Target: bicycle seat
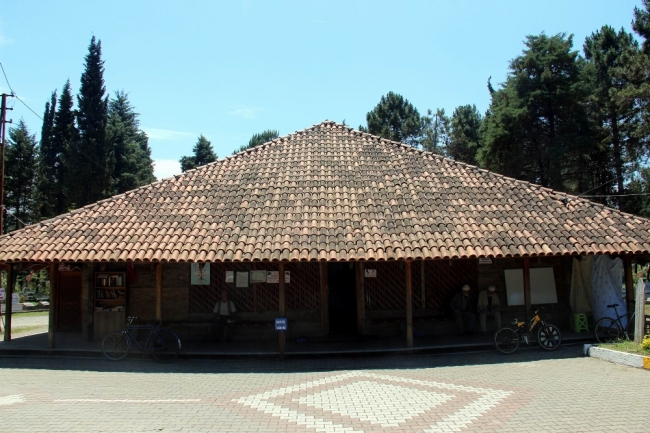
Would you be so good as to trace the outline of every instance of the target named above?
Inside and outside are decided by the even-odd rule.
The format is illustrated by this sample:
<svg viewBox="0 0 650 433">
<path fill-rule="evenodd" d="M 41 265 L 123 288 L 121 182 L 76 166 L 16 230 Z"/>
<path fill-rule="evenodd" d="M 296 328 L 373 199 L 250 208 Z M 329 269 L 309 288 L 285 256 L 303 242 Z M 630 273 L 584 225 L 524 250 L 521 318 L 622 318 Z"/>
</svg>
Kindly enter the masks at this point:
<svg viewBox="0 0 650 433">
<path fill-rule="evenodd" d="M 619 306 L 619 304 L 611 304 L 606 306 L 608 307 L 606 308 L 614 308 Z"/>
</svg>

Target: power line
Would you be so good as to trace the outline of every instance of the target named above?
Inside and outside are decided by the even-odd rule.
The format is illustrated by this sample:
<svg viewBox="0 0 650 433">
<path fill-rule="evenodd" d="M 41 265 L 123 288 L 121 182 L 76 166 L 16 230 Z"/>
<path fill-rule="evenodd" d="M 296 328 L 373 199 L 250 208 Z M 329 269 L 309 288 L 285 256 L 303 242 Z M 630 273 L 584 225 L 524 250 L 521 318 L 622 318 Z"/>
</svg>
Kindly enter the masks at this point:
<svg viewBox="0 0 650 433">
<path fill-rule="evenodd" d="M 28 224 L 24 222 L 17 217 L 16 218 L 15 214 L 10 211 L 5 205 L 1 205 L 1 206 L 7 213 L 7 214 L 11 216 L 25 226 L 29 225 Z"/>
<path fill-rule="evenodd" d="M 592 197 L 590 198 L 597 197 L 619 197 L 640 196 L 649 196 L 650 194 L 650 193 L 634 193 L 630 194 L 618 194 L 598 195 L 581 195 L 577 197 Z"/>
<path fill-rule="evenodd" d="M 16 93 L 13 90 L 13 89 L 10 84 L 3 66 L 1 61 L 0 64 L 0 68 L 1 68 L 6 81 L 8 86 L 12 93 Z"/>
</svg>

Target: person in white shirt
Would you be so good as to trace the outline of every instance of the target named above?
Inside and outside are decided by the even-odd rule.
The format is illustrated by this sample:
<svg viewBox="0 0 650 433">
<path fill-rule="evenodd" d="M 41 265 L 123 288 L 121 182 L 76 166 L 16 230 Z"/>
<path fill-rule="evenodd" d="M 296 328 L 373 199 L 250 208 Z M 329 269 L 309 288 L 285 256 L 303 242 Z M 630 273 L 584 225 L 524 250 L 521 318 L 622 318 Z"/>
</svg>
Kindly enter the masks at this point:
<svg viewBox="0 0 650 433">
<path fill-rule="evenodd" d="M 479 314 L 480 325 L 482 334 L 487 334 L 486 320 L 487 316 L 491 316 L 496 320 L 497 329 L 501 328 L 500 302 L 498 297 L 495 292 L 496 290 L 495 286 L 489 286 L 487 290 L 484 290 L 479 293 L 477 306 L 477 310 Z"/>
<path fill-rule="evenodd" d="M 213 326 L 213 340 L 230 341 L 229 334 L 229 327 L 234 322 L 236 310 L 235 304 L 230 300 L 228 298 L 228 290 L 222 290 L 220 298 L 215 305 L 213 312 L 214 317 Z"/>
</svg>

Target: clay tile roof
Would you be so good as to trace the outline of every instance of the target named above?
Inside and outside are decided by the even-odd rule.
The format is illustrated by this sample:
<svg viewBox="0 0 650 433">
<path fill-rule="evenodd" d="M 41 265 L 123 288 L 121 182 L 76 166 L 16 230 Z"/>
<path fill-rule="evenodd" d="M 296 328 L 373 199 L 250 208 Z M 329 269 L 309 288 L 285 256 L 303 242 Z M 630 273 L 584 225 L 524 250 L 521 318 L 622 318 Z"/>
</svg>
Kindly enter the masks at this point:
<svg viewBox="0 0 650 433">
<path fill-rule="evenodd" d="M 87 206 L 0 237 L 0 262 L 97 261 L 233 261 L 378 260 L 532 256 L 650 252 L 650 221 L 572 196 L 563 204 L 564 194 L 503 176 L 361 132 L 327 120 L 312 127 L 187 172 Z"/>
</svg>

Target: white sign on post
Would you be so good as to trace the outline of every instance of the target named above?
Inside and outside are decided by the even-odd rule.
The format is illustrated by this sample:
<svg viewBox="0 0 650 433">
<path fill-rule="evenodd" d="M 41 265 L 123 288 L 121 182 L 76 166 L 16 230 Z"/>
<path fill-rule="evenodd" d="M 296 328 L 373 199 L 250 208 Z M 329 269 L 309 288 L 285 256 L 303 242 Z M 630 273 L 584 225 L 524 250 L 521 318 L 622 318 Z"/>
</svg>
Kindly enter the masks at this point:
<svg viewBox="0 0 650 433">
<path fill-rule="evenodd" d="M 4 300 L 5 296 L 5 288 L 1 287 L 0 288 L 0 301 Z"/>
<path fill-rule="evenodd" d="M 279 271 L 267 271 L 267 283 L 276 284 L 280 283 L 279 282 Z"/>
</svg>

